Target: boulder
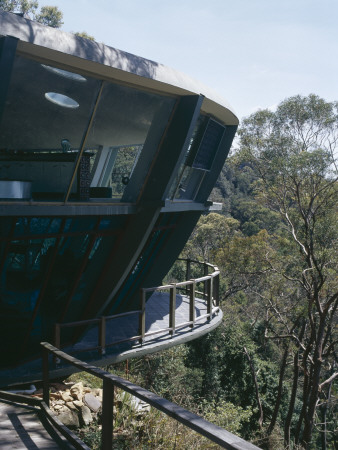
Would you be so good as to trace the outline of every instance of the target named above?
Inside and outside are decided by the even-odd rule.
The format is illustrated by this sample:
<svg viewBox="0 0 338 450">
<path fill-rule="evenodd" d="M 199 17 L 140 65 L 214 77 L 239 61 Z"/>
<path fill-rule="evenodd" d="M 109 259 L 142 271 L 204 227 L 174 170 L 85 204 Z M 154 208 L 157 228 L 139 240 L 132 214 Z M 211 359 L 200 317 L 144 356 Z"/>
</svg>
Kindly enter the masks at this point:
<svg viewBox="0 0 338 450">
<path fill-rule="evenodd" d="M 66 426 L 69 428 L 79 428 L 80 424 L 79 417 L 77 413 L 69 409 L 66 410 L 61 412 L 58 416 L 59 420 Z"/>
<path fill-rule="evenodd" d="M 101 401 L 96 397 L 90 393 L 86 393 L 84 397 L 84 402 L 89 408 L 89 409 L 95 413 L 97 413 L 101 407 Z"/>
<path fill-rule="evenodd" d="M 85 405 L 83 405 L 80 409 L 81 416 L 82 422 L 83 420 L 84 425 L 89 425 L 93 420 L 93 418 L 90 409 Z"/>
<path fill-rule="evenodd" d="M 75 384 L 70 388 L 70 395 L 77 400 L 81 401 L 83 396 L 83 384 L 84 383 L 80 382 Z"/>
<path fill-rule="evenodd" d="M 73 399 L 72 395 L 71 395 L 69 390 L 65 391 L 64 391 L 60 393 L 61 395 L 62 401 L 63 399 L 66 403 L 68 402 L 72 402 L 73 400 Z"/>
</svg>

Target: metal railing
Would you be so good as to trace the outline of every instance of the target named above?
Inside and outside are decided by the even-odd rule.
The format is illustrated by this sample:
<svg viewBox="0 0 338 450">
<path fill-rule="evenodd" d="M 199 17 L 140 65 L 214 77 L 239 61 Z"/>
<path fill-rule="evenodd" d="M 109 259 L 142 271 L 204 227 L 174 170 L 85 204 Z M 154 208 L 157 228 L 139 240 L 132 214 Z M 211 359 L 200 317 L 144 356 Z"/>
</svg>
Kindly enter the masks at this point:
<svg viewBox="0 0 338 450">
<path fill-rule="evenodd" d="M 76 351 L 90 351 L 97 350 L 103 356 L 106 352 L 106 348 L 128 342 L 135 342 L 144 343 L 145 338 L 168 331 L 170 336 L 174 336 L 176 330 L 189 326 L 191 329 L 199 322 L 206 320 L 210 321 L 212 316 L 219 312 L 219 271 L 217 266 L 205 262 L 201 262 L 189 259 L 178 259 L 186 262 L 186 281 L 154 287 L 140 289 L 140 309 L 119 314 L 107 316 L 103 316 L 99 318 L 85 320 L 66 323 L 55 323 L 54 342 L 55 347 L 61 349 L 61 329 L 87 326 L 94 325 L 98 325 L 98 341 L 96 346 L 88 347 L 79 349 Z M 161 291 L 165 291 L 169 292 L 169 326 L 165 328 L 161 328 L 155 331 L 146 332 L 146 299 L 148 294 Z M 138 334 L 133 336 L 111 342 L 106 342 L 106 335 L 107 322 L 131 315 L 138 315 Z M 182 290 L 189 299 L 189 316 L 186 321 L 179 323 L 176 320 L 176 295 L 178 290 Z M 206 308 L 206 313 L 196 317 L 196 300 L 205 300 Z M 201 269 L 203 276 L 190 279 L 193 265 L 197 265 Z"/>
<path fill-rule="evenodd" d="M 259 448 L 247 442 L 233 434 L 207 421 L 193 413 L 165 399 L 122 378 L 79 360 L 65 353 L 48 343 L 44 342 L 41 344 L 43 348 L 43 400 L 49 407 L 49 354 L 53 355 L 53 357 L 64 361 L 74 366 L 82 371 L 85 371 L 103 380 L 102 427 L 102 439 L 101 448 L 104 450 L 111 450 L 113 442 L 113 422 L 114 400 L 114 392 L 115 388 L 119 388 L 129 393 L 169 416 L 224 448 L 232 450 L 256 450 Z"/>
</svg>

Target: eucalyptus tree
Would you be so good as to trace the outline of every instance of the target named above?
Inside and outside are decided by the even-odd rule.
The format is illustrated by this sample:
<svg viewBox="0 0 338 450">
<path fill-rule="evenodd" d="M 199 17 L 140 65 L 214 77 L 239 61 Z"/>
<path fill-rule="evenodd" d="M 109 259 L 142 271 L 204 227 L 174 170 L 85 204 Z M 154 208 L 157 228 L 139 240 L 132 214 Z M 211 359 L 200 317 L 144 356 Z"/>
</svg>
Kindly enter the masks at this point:
<svg viewBox="0 0 338 450">
<path fill-rule="evenodd" d="M 280 387 L 275 409 L 268 430 L 271 434 L 275 425 L 280 404 L 283 381 L 291 358 L 293 377 L 289 407 L 285 423 L 285 442 L 289 446 L 292 420 L 294 415 L 296 399 L 300 399 L 302 406 L 294 432 L 295 440 L 308 449 L 313 435 L 316 414 L 326 411 L 332 393 L 331 386 L 338 373 L 334 370 L 337 364 L 335 327 L 338 302 L 337 251 L 337 200 L 338 196 L 336 155 L 338 138 L 338 104 L 326 102 L 314 94 L 307 97 L 295 96 L 281 103 L 275 112 L 267 110 L 257 112 L 243 121 L 240 136 L 239 160 L 247 162 L 255 172 L 255 197 L 258 202 L 280 216 L 281 227 L 277 235 L 269 237 L 269 246 L 275 251 L 265 252 L 266 268 L 261 275 L 264 279 L 263 288 L 255 289 L 255 285 L 250 285 L 251 291 L 256 293 L 265 309 L 265 337 L 282 343 L 283 353 L 280 375 Z M 326 415 L 322 413 L 323 447 L 326 448 Z"/>
<path fill-rule="evenodd" d="M 54 28 L 60 28 L 63 24 L 62 20 L 63 14 L 60 9 L 56 6 L 45 6 L 41 7 L 40 11 L 38 12 L 39 5 L 37 0 L 0 0 L 0 10 L 15 13 L 22 14 L 24 17 Z"/>
</svg>

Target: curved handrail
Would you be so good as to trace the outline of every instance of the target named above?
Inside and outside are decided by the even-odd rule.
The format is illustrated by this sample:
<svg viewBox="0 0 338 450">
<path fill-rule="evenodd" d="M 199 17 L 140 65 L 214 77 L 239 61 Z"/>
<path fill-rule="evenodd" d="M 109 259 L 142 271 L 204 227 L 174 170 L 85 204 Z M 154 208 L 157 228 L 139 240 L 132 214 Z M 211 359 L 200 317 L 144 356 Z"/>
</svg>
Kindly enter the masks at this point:
<svg viewBox="0 0 338 450">
<path fill-rule="evenodd" d="M 147 337 L 166 332 L 173 336 L 178 328 L 188 327 L 192 328 L 199 322 L 206 320 L 210 321 L 213 316 L 219 312 L 219 278 L 220 272 L 217 266 L 209 263 L 188 259 L 179 258 L 178 260 L 186 262 L 186 281 L 177 282 L 159 286 L 144 288 L 140 288 L 140 309 L 109 316 L 103 316 L 98 318 L 59 324 L 55 324 L 55 333 L 54 344 L 57 348 L 61 349 L 61 328 L 91 325 L 97 325 L 99 329 L 98 338 L 98 345 L 94 347 L 80 349 L 82 351 L 98 350 L 102 356 L 106 353 L 106 348 L 126 342 L 137 341 L 142 345 Z M 169 326 L 155 331 L 146 332 L 145 328 L 146 320 L 146 295 L 150 292 L 164 291 L 169 291 L 170 296 L 169 315 Z M 121 340 L 106 343 L 106 325 L 108 321 L 134 314 L 138 314 L 139 318 L 139 325 L 138 334 Z M 186 321 L 177 324 L 175 315 L 176 307 L 176 295 L 177 289 L 184 289 L 187 297 L 189 297 L 189 316 Z M 200 296 L 206 301 L 206 314 L 196 317 L 195 305 L 197 297 L 200 301 Z M 196 278 L 190 278 L 192 264 L 198 264 L 203 270 L 203 276 Z M 202 291 L 197 291 L 196 286 L 202 284 L 204 285 Z M 208 270 L 212 270 L 211 274 Z"/>
</svg>

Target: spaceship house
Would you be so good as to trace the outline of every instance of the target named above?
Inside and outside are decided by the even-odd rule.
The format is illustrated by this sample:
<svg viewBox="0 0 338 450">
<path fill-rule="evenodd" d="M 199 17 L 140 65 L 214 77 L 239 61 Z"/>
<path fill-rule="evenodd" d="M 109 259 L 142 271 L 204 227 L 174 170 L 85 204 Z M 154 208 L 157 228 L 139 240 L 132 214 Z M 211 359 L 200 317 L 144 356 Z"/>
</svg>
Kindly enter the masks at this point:
<svg viewBox="0 0 338 450">
<path fill-rule="evenodd" d="M 10 13 L 0 12 L 0 355 L 0 376 L 34 360 L 39 354 L 40 341 L 53 342 L 56 323 L 69 323 L 125 313 L 139 309 L 140 288 L 159 286 L 183 248 L 201 214 L 213 208 L 208 198 L 227 156 L 239 121 L 230 106 L 211 90 L 186 76 L 160 64 L 59 30 L 47 27 Z M 72 328 L 65 330 L 64 339 L 71 344 L 81 337 L 82 327 L 75 332 Z"/>
</svg>

